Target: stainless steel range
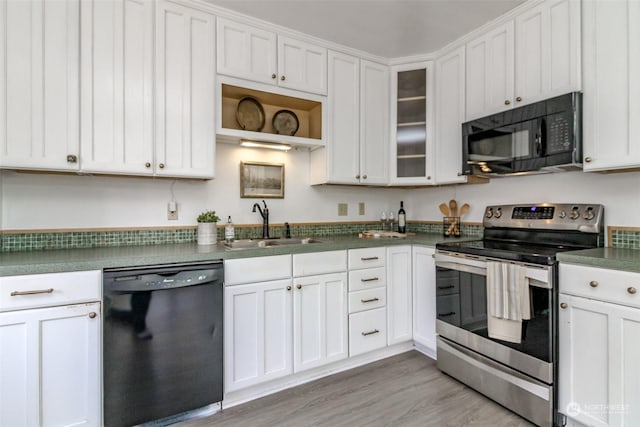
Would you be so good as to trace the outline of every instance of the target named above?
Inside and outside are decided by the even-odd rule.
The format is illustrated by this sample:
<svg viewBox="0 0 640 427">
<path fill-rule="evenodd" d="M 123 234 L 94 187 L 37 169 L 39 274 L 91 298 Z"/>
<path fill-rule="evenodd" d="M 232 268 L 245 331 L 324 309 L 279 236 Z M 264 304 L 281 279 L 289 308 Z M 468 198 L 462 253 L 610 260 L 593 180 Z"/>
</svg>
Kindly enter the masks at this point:
<svg viewBox="0 0 640 427">
<path fill-rule="evenodd" d="M 558 294 L 556 253 L 565 251 L 603 246 L 604 234 L 604 208 L 600 205 L 543 203 L 531 204 L 488 206 L 485 211 L 483 239 L 464 242 L 449 242 L 436 245 L 437 313 L 436 328 L 439 335 L 437 345 L 437 364 L 439 369 L 540 426 L 554 426 L 556 415 L 557 308 Z"/>
</svg>

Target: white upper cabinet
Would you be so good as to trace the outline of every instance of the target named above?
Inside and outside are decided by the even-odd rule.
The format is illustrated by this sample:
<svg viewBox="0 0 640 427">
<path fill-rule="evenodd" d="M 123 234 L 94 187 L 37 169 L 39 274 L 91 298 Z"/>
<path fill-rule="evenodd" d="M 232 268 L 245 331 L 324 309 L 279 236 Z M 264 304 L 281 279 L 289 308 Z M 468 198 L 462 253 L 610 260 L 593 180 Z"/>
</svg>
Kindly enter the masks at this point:
<svg viewBox="0 0 640 427">
<path fill-rule="evenodd" d="M 465 46 L 461 46 L 435 59 L 436 92 L 435 99 L 435 134 L 433 146 L 434 150 L 432 157 L 438 160 L 434 164 L 435 171 L 435 184 L 460 183 L 466 182 L 466 177 L 462 175 L 462 141 L 461 126 L 465 119 Z"/>
<path fill-rule="evenodd" d="M 467 56 L 466 61 L 466 102 L 467 120 L 487 115 L 510 107 L 513 98 L 514 58 L 514 25 L 512 20 L 493 29 L 477 39 L 468 43 L 466 47 Z"/>
<path fill-rule="evenodd" d="M 282 36 L 278 36 L 272 32 L 260 29 L 223 18 L 218 18 L 217 31 L 218 37 L 217 72 L 234 77 L 256 81 L 323 95 L 327 95 L 327 49 Z"/>
<path fill-rule="evenodd" d="M 153 3 L 130 0 L 88 0 L 82 2 L 81 15 L 82 30 L 81 43 L 81 146 L 82 154 L 81 163 L 83 171 L 153 175 L 153 34 L 154 14 Z"/>
<path fill-rule="evenodd" d="M 80 3 L 76 0 L 46 0 L 42 1 L 0 1 L 0 119 L 0 167 L 53 170 L 78 170 L 79 146 L 79 15 Z"/>
<path fill-rule="evenodd" d="M 393 67 L 391 71 L 391 127 L 390 180 L 392 184 L 431 184 L 433 180 L 434 157 L 432 148 L 433 128 L 433 106 L 434 84 L 433 61 L 420 63 L 406 64 Z"/>
<path fill-rule="evenodd" d="M 640 2 L 633 0 L 618 0 L 616 1 L 589 1 L 583 3 L 584 89 L 585 94 L 583 102 L 584 170 L 593 171 L 640 167 L 640 130 L 638 126 L 640 119 L 640 82 L 638 78 L 640 74 Z"/>
<path fill-rule="evenodd" d="M 361 60 L 360 71 L 360 170 L 358 178 L 361 183 L 371 185 L 383 185 L 389 182 L 389 94 L 389 68 L 384 65 L 369 61 Z"/>
<path fill-rule="evenodd" d="M 572 0 L 547 0 L 521 13 L 514 19 L 501 24 L 467 44 L 466 85 L 466 121 L 573 91 L 581 91 L 581 58 L 580 51 L 581 41 L 580 2 Z"/>
<path fill-rule="evenodd" d="M 214 16 L 201 10 L 189 8 L 170 1 L 162 0 L 157 3 L 156 24 L 156 115 L 155 174 L 161 176 L 204 178 L 213 178 L 214 172 L 215 140 L 215 116 L 214 112 L 215 100 L 215 23 Z"/>
</svg>

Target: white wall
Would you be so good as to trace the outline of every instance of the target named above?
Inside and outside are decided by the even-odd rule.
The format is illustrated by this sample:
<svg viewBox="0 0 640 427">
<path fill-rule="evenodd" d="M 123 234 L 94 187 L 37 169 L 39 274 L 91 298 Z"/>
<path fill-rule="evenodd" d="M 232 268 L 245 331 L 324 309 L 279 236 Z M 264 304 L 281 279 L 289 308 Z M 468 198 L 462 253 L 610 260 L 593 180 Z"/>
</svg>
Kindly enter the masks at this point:
<svg viewBox="0 0 640 427">
<path fill-rule="evenodd" d="M 382 210 L 397 212 L 400 199 L 405 201 L 408 220 L 441 220 L 438 204 L 453 198 L 472 207 L 465 221 L 481 222 L 484 207 L 489 204 L 553 202 L 568 202 L 601 203 L 605 205 L 607 225 L 640 226 L 640 172 L 612 174 L 598 174 L 577 172 L 493 179 L 489 184 L 448 186 L 428 189 L 397 189 L 335 186 L 308 186 L 309 156 L 306 150 L 284 153 L 267 150 L 247 149 L 225 144 L 217 144 L 216 180 L 201 181 L 116 177 L 33 174 L 2 171 L 0 189 L 0 227 L 5 230 L 87 228 L 98 227 L 134 227 L 194 225 L 197 214 L 204 209 L 214 209 L 223 220 L 230 214 L 236 224 L 258 224 L 262 219 L 250 210 L 256 199 L 240 199 L 239 194 L 239 166 L 240 160 L 285 163 L 285 199 L 267 199 L 273 223 L 283 223 L 377 220 Z M 166 220 L 166 207 L 171 198 L 172 184 L 179 207 L 179 221 Z M 349 203 L 349 216 L 337 216 L 337 202 Z M 357 202 L 366 202 L 366 215 L 358 216 Z"/>
</svg>

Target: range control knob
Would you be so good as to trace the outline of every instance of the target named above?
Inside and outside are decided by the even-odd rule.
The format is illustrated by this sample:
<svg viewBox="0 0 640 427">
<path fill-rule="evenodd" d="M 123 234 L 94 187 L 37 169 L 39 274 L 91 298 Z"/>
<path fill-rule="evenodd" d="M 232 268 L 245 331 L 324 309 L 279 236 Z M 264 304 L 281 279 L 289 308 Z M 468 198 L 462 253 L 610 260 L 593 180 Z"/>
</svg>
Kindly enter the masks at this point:
<svg viewBox="0 0 640 427">
<path fill-rule="evenodd" d="M 593 207 L 587 207 L 586 210 L 583 215 L 583 218 L 588 221 L 594 219 L 595 215 L 593 211 Z"/>
<path fill-rule="evenodd" d="M 579 218 L 580 216 L 579 208 L 577 207 L 573 207 L 570 214 L 570 219 L 575 220 Z"/>
<path fill-rule="evenodd" d="M 496 208 L 494 215 L 495 218 L 500 218 L 502 216 L 502 212 L 501 208 Z"/>
<path fill-rule="evenodd" d="M 561 211 L 559 214 L 559 218 L 564 219 L 566 217 L 566 213 L 565 211 Z"/>
<path fill-rule="evenodd" d="M 493 212 L 492 208 L 487 208 L 486 210 L 485 217 L 488 218 L 492 218 L 493 216 Z"/>
</svg>

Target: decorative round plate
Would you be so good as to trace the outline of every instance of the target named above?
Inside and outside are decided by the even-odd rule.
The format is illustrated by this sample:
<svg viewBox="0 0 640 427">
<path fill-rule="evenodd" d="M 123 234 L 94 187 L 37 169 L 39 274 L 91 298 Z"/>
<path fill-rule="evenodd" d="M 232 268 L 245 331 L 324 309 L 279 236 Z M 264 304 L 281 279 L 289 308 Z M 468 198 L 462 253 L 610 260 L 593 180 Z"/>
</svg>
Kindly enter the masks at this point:
<svg viewBox="0 0 640 427">
<path fill-rule="evenodd" d="M 261 131 L 265 123 L 265 114 L 262 106 L 257 99 L 249 96 L 246 96 L 239 101 L 236 112 L 236 119 L 241 128 L 248 131 Z"/>
<path fill-rule="evenodd" d="M 296 114 L 291 111 L 287 110 L 281 110 L 276 112 L 273 118 L 272 123 L 273 127 L 278 134 L 294 136 L 297 131 L 299 127 L 299 122 Z"/>
</svg>

